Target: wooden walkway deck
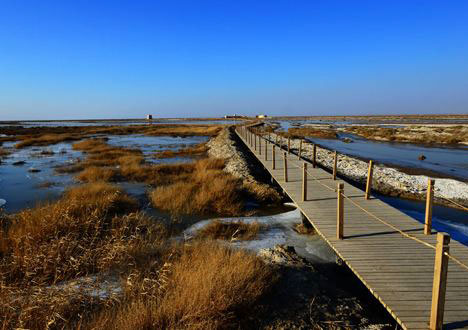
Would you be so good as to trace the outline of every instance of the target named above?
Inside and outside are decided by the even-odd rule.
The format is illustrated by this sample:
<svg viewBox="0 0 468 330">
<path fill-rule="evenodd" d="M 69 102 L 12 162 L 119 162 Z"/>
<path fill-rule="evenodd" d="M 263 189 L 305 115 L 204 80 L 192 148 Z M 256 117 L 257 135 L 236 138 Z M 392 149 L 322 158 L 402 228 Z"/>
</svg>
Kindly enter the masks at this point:
<svg viewBox="0 0 468 330">
<path fill-rule="evenodd" d="M 334 190 L 339 182 L 344 184 L 344 193 L 369 212 L 381 218 L 409 234 L 434 246 L 436 245 L 436 235 L 424 235 L 422 224 L 382 201 L 375 198 L 365 200 L 363 191 L 340 180 L 333 180 L 331 174 L 319 168 L 314 168 L 309 164 L 307 185 L 308 193 L 307 200 L 302 202 L 303 160 L 292 154 L 288 157 L 288 182 L 284 182 L 284 170 L 283 151 L 276 146 L 276 169 L 272 168 L 272 143 L 267 148 L 267 160 L 265 160 L 265 144 L 263 140 L 261 154 L 250 145 L 238 131 L 240 138 L 295 203 L 321 236 L 391 314 L 404 329 L 429 329 L 435 258 L 435 250 L 403 235 L 377 220 L 345 199 L 344 204 L 344 240 L 337 239 L 337 194 Z M 449 260 L 444 317 L 444 329 L 468 328 L 468 271 Z M 468 248 L 456 241 L 450 241 L 450 253 L 468 265 Z"/>
</svg>

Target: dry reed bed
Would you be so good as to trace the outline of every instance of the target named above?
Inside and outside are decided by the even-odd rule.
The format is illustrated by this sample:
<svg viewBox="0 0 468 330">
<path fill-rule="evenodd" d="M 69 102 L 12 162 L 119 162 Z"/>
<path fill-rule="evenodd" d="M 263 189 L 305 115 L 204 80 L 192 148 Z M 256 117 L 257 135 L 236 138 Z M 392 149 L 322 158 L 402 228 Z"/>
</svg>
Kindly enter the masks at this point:
<svg viewBox="0 0 468 330">
<path fill-rule="evenodd" d="M 6 149 L 0 147 L 0 157 L 4 157 L 9 155 L 11 153 L 7 150 L 4 150 Z"/>
<path fill-rule="evenodd" d="M 395 128 L 368 126 L 359 126 L 347 127 L 346 131 L 359 135 L 368 139 L 389 141 L 402 142 L 408 142 L 424 144 L 449 144 L 468 143 L 468 126 L 451 126 L 441 127 L 426 125 L 428 126 L 416 126 L 412 126 Z"/>
<path fill-rule="evenodd" d="M 337 135 L 335 131 L 331 129 L 324 128 L 322 129 L 318 128 L 300 127 L 298 128 L 294 127 L 288 128 L 288 132 L 278 132 L 277 134 L 284 137 L 297 138 L 301 138 L 312 137 L 328 139 L 337 139 Z"/>
<path fill-rule="evenodd" d="M 9 136 L 0 138 L 0 142 L 9 141 L 20 141 L 16 144 L 16 148 L 22 148 L 30 146 L 45 146 L 65 142 L 81 140 L 98 134 L 109 135 L 120 135 L 141 134 L 149 136 L 179 136 L 183 137 L 192 136 L 215 136 L 223 126 L 217 125 L 185 125 L 175 124 L 165 125 L 158 124 L 154 125 L 109 126 L 64 127 L 45 127 L 25 128 L 17 126 L 15 127 L 0 127 L 0 134 L 5 134 Z"/>
<path fill-rule="evenodd" d="M 196 145 L 192 147 L 184 148 L 176 151 L 168 150 L 158 152 L 153 156 L 158 159 L 171 158 L 183 156 L 188 156 L 205 155 L 208 150 L 208 146 L 207 148 L 206 143 L 202 143 Z"/>
<path fill-rule="evenodd" d="M 201 241 L 183 247 L 178 251 L 178 255 L 167 268 L 167 272 L 158 272 L 158 280 L 141 287 L 145 280 L 140 280 L 137 284 L 126 288 L 126 299 L 121 305 L 103 311 L 86 328 L 97 329 L 106 328 L 127 330 L 136 329 L 215 329 L 236 328 L 248 326 L 249 318 L 254 316 L 256 306 L 260 299 L 270 291 L 277 279 L 273 268 L 265 264 L 255 256 L 242 250 L 236 250 L 208 241 Z M 146 278 L 141 273 L 139 279 Z"/>
<path fill-rule="evenodd" d="M 54 328 L 113 329 L 169 329 L 192 328 L 205 329 L 236 328 L 253 313 L 252 307 L 269 291 L 277 278 L 272 268 L 253 255 L 208 241 L 196 241 L 188 245 L 172 245 L 167 243 L 167 233 L 160 223 L 139 213 L 130 213 L 136 209 L 135 202 L 114 186 L 104 183 L 94 183 L 71 188 L 59 201 L 24 211 L 3 220 L 0 256 L 0 320 L 3 329 L 24 328 L 35 329 Z M 102 291 L 101 281 L 111 274 L 117 274 L 121 279 L 122 294 L 98 297 L 88 293 L 94 291 Z M 53 284 L 96 274 L 95 288 L 86 290 L 63 284 L 57 287 Z"/>
<path fill-rule="evenodd" d="M 262 229 L 262 225 L 257 222 L 250 223 L 246 223 L 241 221 L 228 221 L 215 220 L 210 223 L 199 230 L 196 235 L 197 238 L 203 238 L 229 240 L 252 240 L 256 238 L 259 233 Z"/>
<path fill-rule="evenodd" d="M 25 210 L 13 215 L 3 216 L 0 231 L 0 321 L 4 329 L 21 327 L 22 328 L 43 329 L 52 324 L 58 328 L 77 321 L 81 316 L 91 312 L 93 308 L 108 302 L 83 294 L 72 288 L 57 290 L 49 286 L 60 282 L 93 274 L 104 276 L 108 272 L 127 273 L 133 268 L 140 267 L 154 257 L 157 261 L 161 254 L 160 249 L 166 237 L 166 231 L 159 223 L 138 212 L 138 204 L 118 188 L 106 183 L 94 183 L 70 188 L 60 200 Z"/>
<path fill-rule="evenodd" d="M 26 328 L 33 329 L 96 328 L 131 329 L 141 328 L 154 329 L 175 329 L 188 328 L 203 329 L 239 328 L 252 317 L 257 303 L 271 288 L 277 278 L 274 269 L 246 251 L 234 250 L 211 241 L 194 241 L 187 245 L 174 245 L 168 242 L 168 231 L 160 222 L 139 212 L 139 204 L 116 186 L 98 180 L 126 179 L 147 182 L 157 187 L 151 194 L 153 203 L 172 212 L 179 212 L 180 206 L 185 213 L 206 213 L 237 214 L 243 211 L 243 202 L 256 188 L 245 188 L 242 182 L 223 171 L 224 161 L 217 159 L 203 159 L 190 164 L 150 165 L 145 163 L 139 150 L 111 147 L 102 139 L 93 139 L 76 143 L 73 148 L 87 152 L 86 159 L 66 170 L 79 173 L 83 180 L 92 182 L 68 189 L 60 200 L 25 210 L 13 215 L 0 215 L 0 322 L 3 329 Z M 111 276 L 120 278 L 121 294 L 97 297 L 88 292 L 102 292 L 101 282 Z M 95 289 L 66 284 L 71 280 L 79 280 L 90 276 L 95 278 Z M 110 168 L 115 176 L 104 174 Z M 250 228 L 246 236 L 253 235 L 254 229 Z"/>
<path fill-rule="evenodd" d="M 246 200 L 255 199 L 262 203 L 277 203 L 280 199 L 275 190 L 252 183 L 246 185 L 239 179 L 224 171 L 225 160 L 210 158 L 201 159 L 191 163 L 157 165 L 145 163 L 141 151 L 127 148 L 109 146 L 104 139 L 89 139 L 74 144 L 72 148 L 87 152 L 86 159 L 77 164 L 57 170 L 63 172 L 77 172 L 77 179 L 84 182 L 108 181 L 126 181 L 145 182 L 156 188 L 149 193 L 153 206 L 159 209 L 177 215 L 195 214 L 204 215 L 219 215 L 234 216 L 244 214 Z"/>
</svg>

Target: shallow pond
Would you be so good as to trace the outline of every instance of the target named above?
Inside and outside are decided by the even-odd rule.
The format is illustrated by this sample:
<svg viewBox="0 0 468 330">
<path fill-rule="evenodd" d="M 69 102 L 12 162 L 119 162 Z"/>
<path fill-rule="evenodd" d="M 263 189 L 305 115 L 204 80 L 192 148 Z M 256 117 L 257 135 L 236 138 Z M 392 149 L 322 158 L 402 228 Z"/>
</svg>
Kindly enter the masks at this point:
<svg viewBox="0 0 468 330">
<path fill-rule="evenodd" d="M 81 156 L 81 152 L 73 150 L 70 143 L 61 143 L 52 146 L 44 147 L 32 147 L 21 149 L 9 149 L 13 153 L 7 157 L 3 159 L 0 165 L 0 199 L 7 201 L 3 207 L 8 212 L 16 212 L 24 208 L 33 206 L 42 201 L 51 200 L 58 198 L 67 186 L 74 183 L 74 179 L 71 175 L 63 174 L 57 174 L 54 167 L 69 163 Z M 7 148 L 15 143 L 4 143 L 3 146 Z"/>
<path fill-rule="evenodd" d="M 104 121 L 29 121 L 7 122 L 0 122 L 0 126 L 12 126 L 35 127 L 69 127 L 76 126 L 80 127 L 85 126 L 120 126 L 139 125 L 146 124 L 150 125 L 165 124 L 176 124 L 209 125 L 234 125 L 243 122 L 238 120 L 196 120 L 174 119 L 155 119 L 150 122 L 143 120 L 133 120 L 111 121 L 102 120 Z"/>
<path fill-rule="evenodd" d="M 203 136 L 176 137 L 168 136 L 157 136 L 135 135 L 122 135 L 114 136 L 106 136 L 108 139 L 107 143 L 114 146 L 139 149 L 144 153 L 146 162 L 163 163 L 186 162 L 194 160 L 188 157 L 178 157 L 163 159 L 157 159 L 151 156 L 157 152 L 167 150 L 174 151 L 185 148 L 209 141 L 209 137 Z"/>
<path fill-rule="evenodd" d="M 5 142 L 2 147 L 10 151 L 10 155 L 2 160 L 0 164 L 0 202 L 1 206 L 6 212 L 13 213 L 25 208 L 34 206 L 39 202 L 58 199 L 68 185 L 77 184 L 73 175 L 56 173 L 55 168 L 59 166 L 74 162 L 77 158 L 83 158 L 83 153 L 72 149 L 72 143 L 61 143 L 44 147 L 28 147 L 21 149 L 14 148 L 15 142 Z M 188 162 L 194 159 L 186 157 L 178 157 L 166 159 L 157 159 L 151 156 L 157 151 L 166 150 L 176 150 L 207 141 L 209 137 L 197 136 L 183 138 L 179 137 L 161 136 L 156 137 L 135 135 L 120 136 L 108 136 L 108 143 L 112 145 L 141 149 L 147 162 L 158 163 Z M 138 183 L 125 183 L 120 183 L 130 194 L 142 199 L 146 192 L 146 185 Z"/>
<path fill-rule="evenodd" d="M 338 133 L 339 140 L 330 139 L 308 138 L 308 140 L 318 144 L 330 150 L 336 150 L 340 153 L 365 159 L 372 159 L 377 162 L 400 167 L 404 167 L 427 170 L 439 173 L 443 176 L 454 177 L 463 180 L 468 180 L 468 147 L 459 147 L 455 148 L 438 146 L 433 147 L 408 143 L 399 143 L 371 141 L 352 134 L 344 133 Z M 348 143 L 342 141 L 343 138 L 349 138 L 354 142 Z M 427 158 L 423 160 L 417 159 L 419 155 L 423 155 Z"/>
</svg>

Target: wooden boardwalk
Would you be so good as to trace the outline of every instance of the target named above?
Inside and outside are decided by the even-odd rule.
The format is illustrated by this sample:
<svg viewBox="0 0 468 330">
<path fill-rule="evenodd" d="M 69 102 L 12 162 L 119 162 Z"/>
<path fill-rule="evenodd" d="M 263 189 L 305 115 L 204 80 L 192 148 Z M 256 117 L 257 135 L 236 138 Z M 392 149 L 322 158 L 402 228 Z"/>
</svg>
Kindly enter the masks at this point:
<svg viewBox="0 0 468 330">
<path fill-rule="evenodd" d="M 422 224 L 382 201 L 375 198 L 365 200 L 363 191 L 341 180 L 333 180 L 331 174 L 322 169 L 308 165 L 307 191 L 307 200 L 302 202 L 303 166 L 304 160 L 299 160 L 297 155 L 290 154 L 287 159 L 288 183 L 284 179 L 284 170 L 283 151 L 276 146 L 276 169 L 272 168 L 272 143 L 267 146 L 267 160 L 265 160 L 265 140 L 263 140 L 261 154 L 249 145 L 246 135 L 236 132 L 240 138 L 294 202 L 315 228 L 319 234 L 392 315 L 404 329 L 428 329 L 430 320 L 435 258 L 435 250 L 413 239 L 409 238 L 374 218 L 372 214 L 384 220 L 408 234 L 432 245 L 436 246 L 436 235 L 424 235 Z M 468 270 L 449 260 L 444 315 L 444 329 L 468 328 Z M 338 183 L 344 183 L 344 194 L 351 199 L 344 199 L 344 240 L 337 239 L 337 194 L 335 190 Z M 450 241 L 450 254 L 456 257 L 466 265 L 468 264 L 468 248 L 456 241 Z M 362 207 L 365 211 L 357 207 L 350 200 Z"/>
</svg>

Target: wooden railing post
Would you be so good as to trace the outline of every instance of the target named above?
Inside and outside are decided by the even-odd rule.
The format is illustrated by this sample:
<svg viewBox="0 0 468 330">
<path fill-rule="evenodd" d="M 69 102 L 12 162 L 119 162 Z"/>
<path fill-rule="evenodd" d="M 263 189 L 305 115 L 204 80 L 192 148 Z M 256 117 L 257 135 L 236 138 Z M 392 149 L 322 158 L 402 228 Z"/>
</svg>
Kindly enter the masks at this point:
<svg viewBox="0 0 468 330">
<path fill-rule="evenodd" d="M 333 180 L 336 180 L 337 172 L 337 151 L 335 151 L 334 154 L 333 171 Z"/>
<path fill-rule="evenodd" d="M 288 135 L 288 140 L 287 151 L 289 155 L 290 153 L 290 138 Z"/>
<path fill-rule="evenodd" d="M 437 233 L 437 242 L 435 258 L 434 273 L 432 296 L 432 300 L 430 322 L 429 328 L 432 330 L 440 330 L 443 326 L 443 322 L 444 312 L 448 264 L 448 257 L 444 254 L 449 252 L 450 235 L 444 233 Z"/>
<path fill-rule="evenodd" d="M 302 145 L 303 141 L 304 140 L 300 139 L 300 143 L 298 155 L 298 159 L 302 158 L 301 157 L 302 151 Z"/>
<path fill-rule="evenodd" d="M 316 150 L 317 152 L 316 144 L 313 144 L 313 168 L 316 168 Z"/>
<path fill-rule="evenodd" d="M 259 155 L 263 154 L 262 153 L 262 139 L 261 135 L 258 135 L 259 149 Z"/>
<path fill-rule="evenodd" d="M 425 217 L 424 234 L 427 235 L 431 235 L 432 231 L 432 212 L 434 193 L 434 186 L 435 180 L 429 178 L 428 182 L 426 198 L 426 206 Z"/>
<path fill-rule="evenodd" d="M 273 145 L 272 154 L 272 168 L 273 170 L 276 169 L 276 158 L 275 153 L 276 145 Z"/>
<path fill-rule="evenodd" d="M 265 157 L 265 161 L 268 161 L 268 140 L 265 140 L 265 144 L 264 142 L 265 148 L 264 153 Z"/>
<path fill-rule="evenodd" d="M 287 159 L 287 154 L 285 151 L 283 155 L 284 161 L 284 181 L 287 182 L 288 182 L 288 176 Z"/>
<path fill-rule="evenodd" d="M 370 197 L 371 190 L 372 186 L 373 168 L 373 162 L 371 159 L 369 162 L 367 179 L 365 197 L 365 199 L 369 199 Z"/>
<path fill-rule="evenodd" d="M 307 199 L 307 164 L 305 161 L 303 164 L 303 177 L 302 194 L 302 201 L 306 201 Z"/>
<path fill-rule="evenodd" d="M 257 135 L 255 131 L 254 136 L 254 149 L 257 150 Z"/>
<path fill-rule="evenodd" d="M 343 183 L 338 183 L 337 188 L 337 239 L 343 239 L 343 231 L 344 203 L 343 199 L 344 185 Z"/>
</svg>

